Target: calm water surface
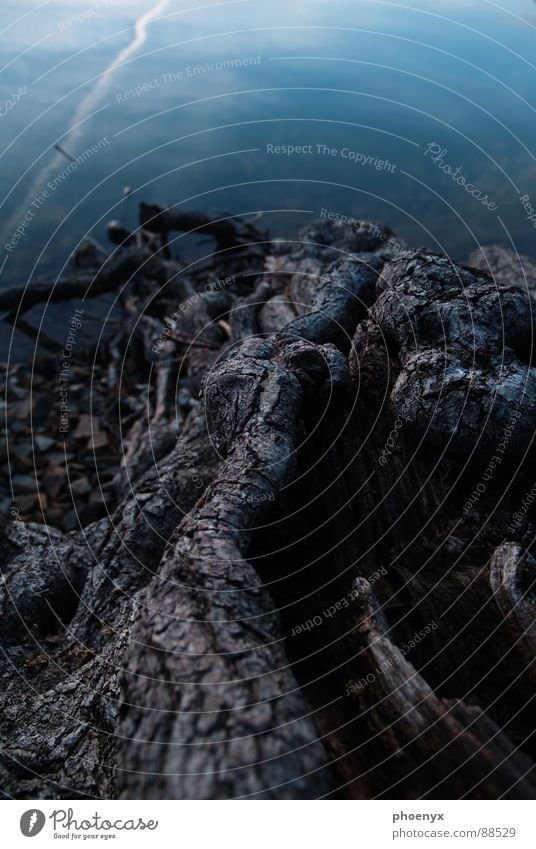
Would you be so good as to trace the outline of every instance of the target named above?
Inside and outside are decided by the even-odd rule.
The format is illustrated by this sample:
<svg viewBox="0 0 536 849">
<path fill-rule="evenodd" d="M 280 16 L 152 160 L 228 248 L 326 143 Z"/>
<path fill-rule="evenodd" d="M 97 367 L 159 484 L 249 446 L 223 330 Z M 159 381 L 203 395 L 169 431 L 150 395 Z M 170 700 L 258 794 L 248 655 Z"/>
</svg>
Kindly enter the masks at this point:
<svg viewBox="0 0 536 849">
<path fill-rule="evenodd" d="M 25 0 L 3 0 L 2 13 L 0 100 L 0 251 L 2 284 L 60 270 L 70 251 L 88 234 L 105 243 L 105 223 L 115 217 L 134 228 L 138 200 L 238 213 L 262 210 L 272 235 L 289 234 L 323 209 L 349 216 L 386 220 L 408 242 L 428 245 L 465 259 L 478 243 L 498 242 L 536 256 L 535 229 L 520 198 L 536 204 L 536 3 L 528 0 L 446 0 L 295 2 L 248 0 L 220 2 L 113 0 L 30 3 Z M 82 157 L 76 166 L 54 149 L 58 142 L 72 158 Z M 470 185 L 470 192 L 458 181 L 463 176 Z"/>
</svg>

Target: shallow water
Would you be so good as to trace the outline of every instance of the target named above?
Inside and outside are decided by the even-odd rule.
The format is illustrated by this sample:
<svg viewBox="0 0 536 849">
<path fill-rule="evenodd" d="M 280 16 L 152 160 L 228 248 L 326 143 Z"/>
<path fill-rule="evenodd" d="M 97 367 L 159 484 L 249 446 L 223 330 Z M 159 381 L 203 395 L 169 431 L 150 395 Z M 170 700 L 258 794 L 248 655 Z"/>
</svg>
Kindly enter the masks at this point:
<svg viewBox="0 0 536 849">
<path fill-rule="evenodd" d="M 536 4 L 527 0 L 446 0 L 395 2 L 364 0 L 290 3 L 247 0 L 214 3 L 74 1 L 46 3 L 35 10 L 27 0 L 4 0 L 0 97 L 1 278 L 4 283 L 60 269 L 71 250 L 88 234 L 105 243 L 105 222 L 116 217 L 134 228 L 139 199 L 239 214 L 261 210 L 272 235 L 291 234 L 313 216 L 332 214 L 385 220 L 411 244 L 425 244 L 465 259 L 478 243 L 499 242 L 536 256 L 534 223 L 528 220 L 531 201 L 536 208 L 535 132 L 536 68 Z M 80 162 L 75 165 L 53 148 L 56 142 Z M 459 182 L 462 176 L 471 184 L 471 193 Z M 176 241 L 175 252 L 183 252 L 183 240 Z M 134 191 L 123 198 L 125 185 Z"/>
</svg>

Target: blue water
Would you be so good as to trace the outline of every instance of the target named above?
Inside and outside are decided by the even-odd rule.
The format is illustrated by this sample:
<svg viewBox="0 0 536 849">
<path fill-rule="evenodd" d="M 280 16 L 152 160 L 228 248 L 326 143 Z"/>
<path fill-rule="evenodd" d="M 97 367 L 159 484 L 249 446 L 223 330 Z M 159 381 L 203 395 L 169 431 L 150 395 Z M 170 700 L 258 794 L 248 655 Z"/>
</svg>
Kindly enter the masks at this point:
<svg viewBox="0 0 536 849">
<path fill-rule="evenodd" d="M 479 244 L 497 242 L 536 256 L 536 230 L 519 198 L 527 196 L 536 208 L 535 132 L 536 70 L 536 4 L 530 0 L 391 0 L 343 0 L 295 2 L 244 0 L 221 2 L 114 0 L 31 3 L 26 0 L 2 0 L 0 94 L 0 263 L 2 284 L 58 271 L 79 241 L 90 234 L 105 245 L 105 223 L 115 217 L 134 228 L 139 200 L 240 214 L 263 210 L 264 222 L 274 236 L 291 233 L 321 212 L 386 221 L 409 243 L 427 245 L 464 259 Z M 85 157 L 76 168 L 53 148 L 58 142 L 73 157 Z M 471 184 L 472 195 L 447 172 L 449 168 Z M 276 153 L 277 147 L 301 147 L 301 152 Z M 125 185 L 134 191 L 124 198 Z"/>
</svg>

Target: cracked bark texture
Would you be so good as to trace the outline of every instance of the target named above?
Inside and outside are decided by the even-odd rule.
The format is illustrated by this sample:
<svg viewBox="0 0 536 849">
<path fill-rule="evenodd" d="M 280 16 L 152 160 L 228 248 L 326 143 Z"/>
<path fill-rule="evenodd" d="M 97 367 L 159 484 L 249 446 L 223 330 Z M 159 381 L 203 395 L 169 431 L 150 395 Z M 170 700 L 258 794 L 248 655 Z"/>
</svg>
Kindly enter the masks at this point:
<svg viewBox="0 0 536 849">
<path fill-rule="evenodd" d="M 219 241 L 212 267 L 182 274 L 179 262 L 150 255 L 149 241 L 123 233 L 114 262 L 128 273 L 130 289 L 123 301 L 127 333 L 112 340 L 108 373 L 111 390 L 121 395 L 121 361 L 154 388 L 133 422 L 117 417 L 125 448 L 115 479 L 118 506 L 113 514 L 69 534 L 22 522 L 4 522 L 0 530 L 3 581 L 0 598 L 2 702 L 2 793 L 14 798 L 532 798 L 534 794 L 534 513 L 520 508 L 534 483 L 536 387 L 532 350 L 535 323 L 519 257 L 484 249 L 466 265 L 403 245 L 386 226 L 316 221 L 288 241 L 266 242 L 253 226 L 193 216 L 189 221 Z M 168 231 L 186 227 L 181 217 L 157 207 L 143 207 L 140 220 L 166 247 Z M 153 348 L 170 312 L 169 299 L 175 299 L 177 318 L 162 344 Z M 226 293 L 207 293 L 206 280 L 227 276 Z"/>
</svg>

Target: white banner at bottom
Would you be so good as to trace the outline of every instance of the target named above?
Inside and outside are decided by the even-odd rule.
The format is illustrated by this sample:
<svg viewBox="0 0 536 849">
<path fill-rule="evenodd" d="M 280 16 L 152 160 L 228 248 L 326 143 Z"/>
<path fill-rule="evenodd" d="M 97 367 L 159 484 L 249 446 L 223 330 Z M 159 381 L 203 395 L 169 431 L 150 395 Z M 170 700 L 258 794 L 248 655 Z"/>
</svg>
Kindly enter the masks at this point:
<svg viewBox="0 0 536 849">
<path fill-rule="evenodd" d="M 169 846 L 208 849 L 291 849 L 296 846 L 311 849 L 351 849 L 395 847 L 453 847 L 479 849 L 495 846 L 516 849 L 535 849 L 533 806 L 530 801 L 435 801 L 428 802 L 384 801 L 142 801 L 35 800 L 31 801 L 4 801 L 1 809 L 2 843 L 5 847 L 34 846 L 35 848 L 73 844 L 124 848 L 137 846 L 165 848 Z"/>
</svg>

